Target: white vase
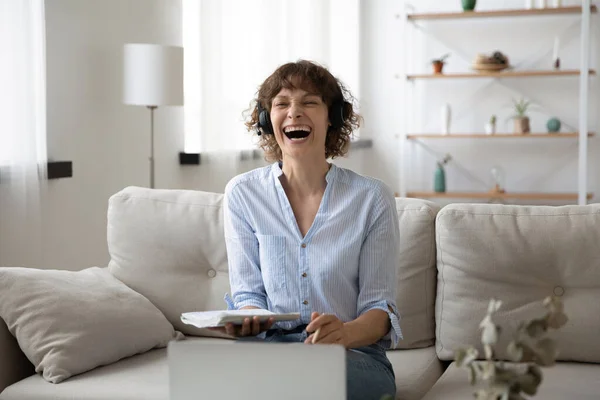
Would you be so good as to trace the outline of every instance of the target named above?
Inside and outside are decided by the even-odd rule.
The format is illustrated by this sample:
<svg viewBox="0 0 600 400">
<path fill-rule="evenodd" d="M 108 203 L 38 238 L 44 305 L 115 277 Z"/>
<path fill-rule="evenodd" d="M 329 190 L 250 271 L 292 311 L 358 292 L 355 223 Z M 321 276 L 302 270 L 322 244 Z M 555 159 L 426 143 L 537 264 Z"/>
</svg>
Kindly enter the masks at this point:
<svg viewBox="0 0 600 400">
<path fill-rule="evenodd" d="M 532 9 L 534 5 L 534 3 L 533 5 L 534 0 L 525 0 L 525 9 Z"/>
<path fill-rule="evenodd" d="M 562 7 L 562 0 L 552 0 L 552 6 L 553 8 L 557 8 Z"/>
<path fill-rule="evenodd" d="M 441 128 L 442 134 L 446 135 L 450 133 L 451 117 L 451 110 L 450 105 L 446 103 L 442 106 L 441 111 Z"/>
<path fill-rule="evenodd" d="M 485 133 L 489 135 L 495 134 L 496 130 L 496 125 L 491 123 L 486 123 L 485 126 Z"/>
</svg>

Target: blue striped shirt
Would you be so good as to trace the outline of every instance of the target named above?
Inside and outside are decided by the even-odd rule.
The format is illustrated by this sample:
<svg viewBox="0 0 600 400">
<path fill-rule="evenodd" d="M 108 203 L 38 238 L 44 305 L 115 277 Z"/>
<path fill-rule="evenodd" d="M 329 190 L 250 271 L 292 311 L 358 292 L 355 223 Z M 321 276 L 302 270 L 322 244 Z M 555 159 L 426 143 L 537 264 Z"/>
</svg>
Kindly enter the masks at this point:
<svg viewBox="0 0 600 400">
<path fill-rule="evenodd" d="M 395 346 L 402 336 L 395 301 L 396 294 L 399 232 L 394 196 L 388 187 L 378 180 L 360 175 L 332 164 L 326 176 L 327 185 L 319 208 L 312 225 L 304 238 L 300 232 L 292 209 L 279 178 L 283 173 L 278 162 L 269 166 L 253 170 L 233 178 L 226 186 L 224 203 L 225 233 L 230 275 L 231 297 L 226 296 L 231 310 L 253 305 L 276 313 L 299 312 L 302 317 L 297 321 L 278 322 L 278 328 L 289 329 L 309 323 L 311 312 L 334 314 L 343 322 L 348 322 L 373 309 L 381 309 L 389 314 L 392 329 L 379 343 L 386 347 Z"/>
</svg>

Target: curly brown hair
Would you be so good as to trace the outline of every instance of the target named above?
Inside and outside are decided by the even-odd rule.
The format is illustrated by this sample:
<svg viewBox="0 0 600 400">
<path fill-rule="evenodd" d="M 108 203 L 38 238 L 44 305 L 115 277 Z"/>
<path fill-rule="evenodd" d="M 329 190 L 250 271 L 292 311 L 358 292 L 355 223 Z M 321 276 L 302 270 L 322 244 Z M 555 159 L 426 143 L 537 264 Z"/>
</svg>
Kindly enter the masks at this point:
<svg viewBox="0 0 600 400">
<path fill-rule="evenodd" d="M 314 62 L 305 60 L 294 62 L 286 63 L 275 70 L 260 86 L 253 106 L 249 109 L 250 117 L 245 123 L 248 131 L 255 130 L 259 136 L 258 121 L 259 117 L 258 104 L 270 114 L 273 99 L 283 88 L 290 89 L 298 88 L 313 93 L 319 94 L 331 113 L 331 105 L 343 102 L 342 111 L 344 118 L 341 127 L 336 128 L 330 127 L 327 133 L 324 152 L 326 159 L 347 155 L 353 131 L 360 126 L 361 117 L 354 111 L 353 104 L 354 99 L 350 93 L 339 80 L 332 75 L 326 68 Z M 258 137 L 258 145 L 264 150 L 266 161 L 282 161 L 282 152 L 273 134 L 263 134 Z"/>
</svg>

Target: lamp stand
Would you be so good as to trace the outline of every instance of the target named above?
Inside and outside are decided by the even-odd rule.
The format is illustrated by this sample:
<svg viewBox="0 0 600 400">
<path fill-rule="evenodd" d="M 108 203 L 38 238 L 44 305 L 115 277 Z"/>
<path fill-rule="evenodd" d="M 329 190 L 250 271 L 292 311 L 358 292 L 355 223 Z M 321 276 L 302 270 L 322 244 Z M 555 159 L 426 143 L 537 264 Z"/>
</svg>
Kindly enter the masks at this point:
<svg viewBox="0 0 600 400">
<path fill-rule="evenodd" d="M 149 159 L 150 169 L 150 188 L 155 189 L 155 179 L 154 156 L 154 111 L 158 106 L 147 106 L 148 109 L 150 109 L 150 124 L 151 128 L 150 143 L 150 155 Z"/>
</svg>

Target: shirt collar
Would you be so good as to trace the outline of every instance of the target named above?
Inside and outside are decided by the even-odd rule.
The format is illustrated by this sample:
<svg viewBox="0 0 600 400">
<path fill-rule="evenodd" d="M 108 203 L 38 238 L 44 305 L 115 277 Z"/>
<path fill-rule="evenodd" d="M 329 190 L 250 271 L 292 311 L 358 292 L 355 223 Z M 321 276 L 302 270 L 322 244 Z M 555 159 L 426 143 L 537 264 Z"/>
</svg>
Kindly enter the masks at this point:
<svg viewBox="0 0 600 400">
<path fill-rule="evenodd" d="M 332 183 L 335 178 L 337 174 L 338 167 L 334 164 L 330 162 L 330 167 L 328 172 L 327 173 L 325 178 L 327 183 Z M 278 162 L 273 163 L 271 167 L 271 171 L 273 175 L 275 178 L 279 178 L 283 174 L 282 167 L 282 162 L 280 161 L 276 161 Z"/>
</svg>

